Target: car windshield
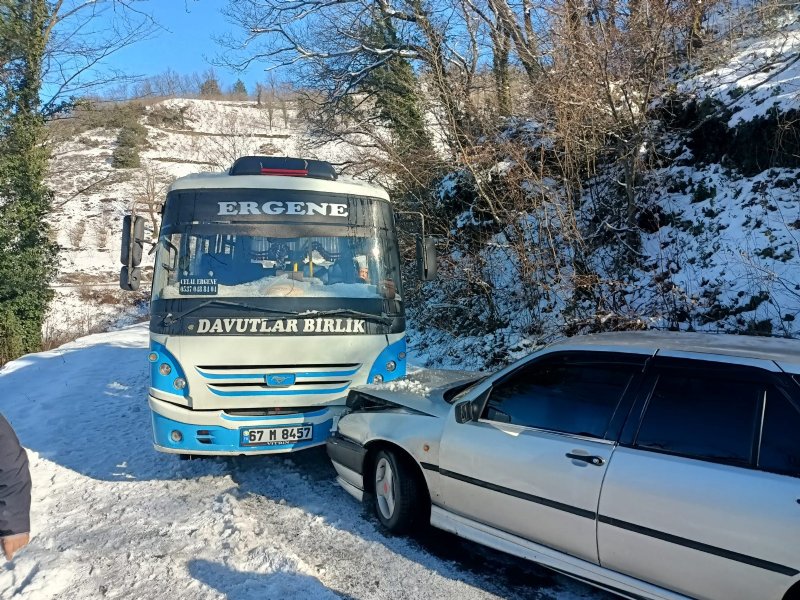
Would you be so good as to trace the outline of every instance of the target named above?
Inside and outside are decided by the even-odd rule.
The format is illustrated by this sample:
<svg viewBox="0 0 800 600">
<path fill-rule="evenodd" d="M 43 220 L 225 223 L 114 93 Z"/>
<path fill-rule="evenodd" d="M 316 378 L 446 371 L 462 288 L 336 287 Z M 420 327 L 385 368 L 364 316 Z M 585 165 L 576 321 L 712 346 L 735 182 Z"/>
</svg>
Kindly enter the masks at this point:
<svg viewBox="0 0 800 600">
<path fill-rule="evenodd" d="M 290 226 L 264 226 L 263 235 L 256 235 L 252 228 L 243 230 L 234 225 L 187 225 L 179 231 L 162 235 L 159 242 L 153 288 L 153 300 L 199 297 L 233 297 L 240 298 L 273 297 L 400 298 L 396 295 L 399 285 L 398 253 L 392 237 L 377 229 L 358 228 L 358 235 L 335 235 L 329 236 L 297 235 L 300 231 Z"/>
</svg>

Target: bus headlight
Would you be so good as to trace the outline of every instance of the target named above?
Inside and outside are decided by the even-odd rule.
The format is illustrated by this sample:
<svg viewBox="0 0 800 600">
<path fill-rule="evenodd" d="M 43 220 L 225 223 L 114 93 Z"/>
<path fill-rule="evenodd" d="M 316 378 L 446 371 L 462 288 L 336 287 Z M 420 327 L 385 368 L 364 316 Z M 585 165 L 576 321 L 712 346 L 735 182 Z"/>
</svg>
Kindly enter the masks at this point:
<svg viewBox="0 0 800 600">
<path fill-rule="evenodd" d="M 397 365 L 396 365 L 395 361 L 388 361 L 386 365 L 386 371 L 391 372 L 395 371 Z"/>
<path fill-rule="evenodd" d="M 372 381 L 374 383 L 382 383 L 383 381 L 383 376 L 379 374 L 375 374 Z"/>
<path fill-rule="evenodd" d="M 150 385 L 152 389 L 160 392 L 188 397 L 189 385 L 186 375 L 179 362 L 165 346 L 151 339 L 150 351 L 148 357 L 150 364 Z"/>
</svg>

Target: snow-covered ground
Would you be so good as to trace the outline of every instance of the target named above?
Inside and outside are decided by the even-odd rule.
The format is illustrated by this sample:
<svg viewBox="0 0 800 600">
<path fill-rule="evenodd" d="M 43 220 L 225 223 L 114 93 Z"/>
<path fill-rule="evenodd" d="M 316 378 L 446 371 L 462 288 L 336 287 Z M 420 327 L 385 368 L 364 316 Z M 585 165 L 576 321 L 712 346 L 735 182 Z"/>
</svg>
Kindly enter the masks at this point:
<svg viewBox="0 0 800 600">
<path fill-rule="evenodd" d="M 534 566 L 431 529 L 414 539 L 386 536 L 364 509 L 334 483 L 332 467 L 321 449 L 292 455 L 185 461 L 153 451 L 146 397 L 147 327 L 137 324 L 122 330 L 85 337 L 52 351 L 26 356 L 0 369 L 0 407 L 28 449 L 33 479 L 33 541 L 10 564 L 0 565 L 0 597 L 24 600 L 119 598 L 152 599 L 260 598 L 309 599 L 476 599 L 481 598 L 600 599 L 608 596 Z"/>
</svg>

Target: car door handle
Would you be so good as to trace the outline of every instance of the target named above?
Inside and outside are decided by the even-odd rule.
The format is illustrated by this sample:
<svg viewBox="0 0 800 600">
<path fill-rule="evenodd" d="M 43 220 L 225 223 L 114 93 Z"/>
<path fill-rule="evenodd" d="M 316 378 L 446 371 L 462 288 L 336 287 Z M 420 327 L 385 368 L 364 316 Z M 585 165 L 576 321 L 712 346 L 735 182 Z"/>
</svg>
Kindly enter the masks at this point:
<svg viewBox="0 0 800 600">
<path fill-rule="evenodd" d="M 569 452 L 571 453 L 566 453 L 566 457 L 571 458 L 569 459 L 585 462 L 597 466 L 601 466 L 605 464 L 605 459 L 599 456 L 591 455 L 576 454 Z"/>
</svg>

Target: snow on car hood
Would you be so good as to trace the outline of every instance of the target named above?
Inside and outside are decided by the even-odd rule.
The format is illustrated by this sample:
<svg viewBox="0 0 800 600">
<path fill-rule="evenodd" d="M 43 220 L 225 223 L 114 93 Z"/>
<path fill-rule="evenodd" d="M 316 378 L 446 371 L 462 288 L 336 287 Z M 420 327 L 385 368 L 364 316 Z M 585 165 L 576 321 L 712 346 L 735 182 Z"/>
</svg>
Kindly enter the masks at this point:
<svg viewBox="0 0 800 600">
<path fill-rule="evenodd" d="M 420 369 L 410 373 L 405 378 L 385 383 L 356 386 L 351 393 L 355 392 L 360 393 L 433 416 L 444 416 L 450 411 L 450 405 L 444 398 L 445 393 L 453 388 L 466 385 L 483 377 L 484 373 L 468 371 L 425 369 Z"/>
</svg>

